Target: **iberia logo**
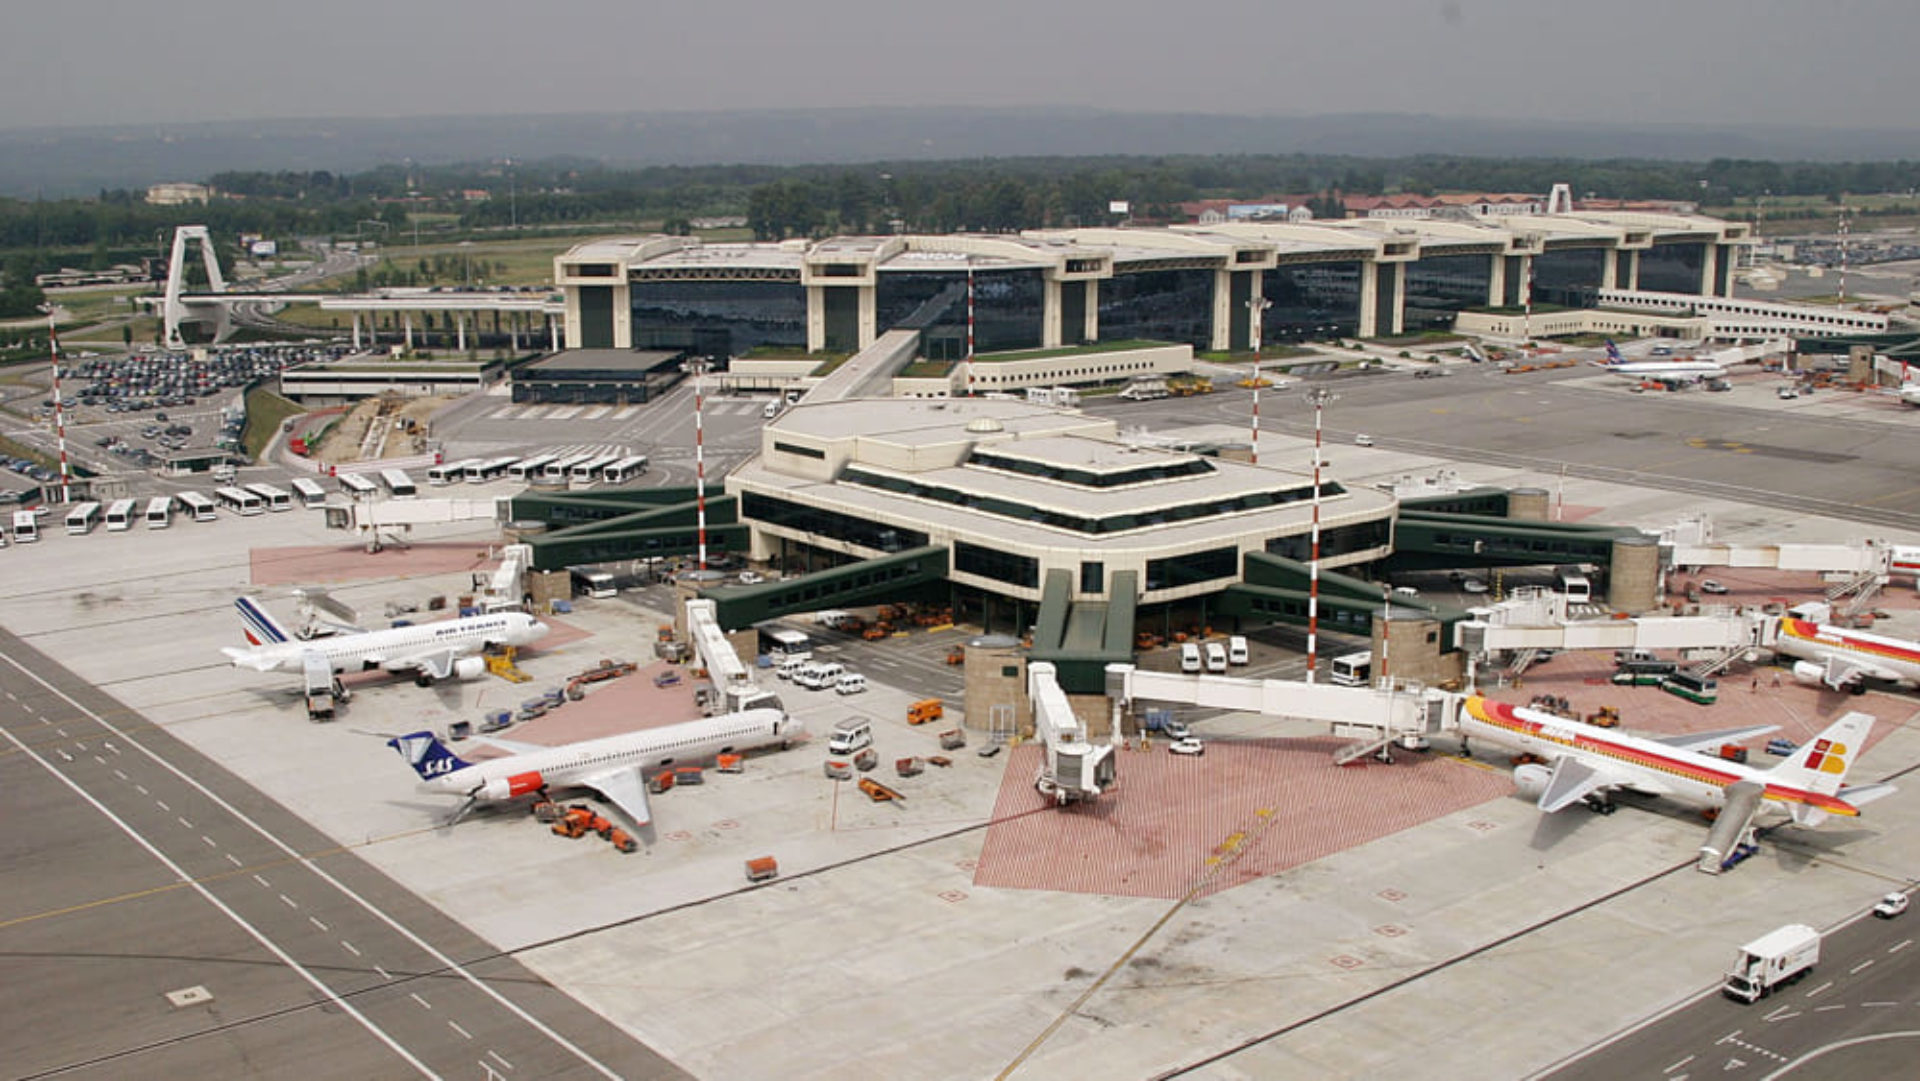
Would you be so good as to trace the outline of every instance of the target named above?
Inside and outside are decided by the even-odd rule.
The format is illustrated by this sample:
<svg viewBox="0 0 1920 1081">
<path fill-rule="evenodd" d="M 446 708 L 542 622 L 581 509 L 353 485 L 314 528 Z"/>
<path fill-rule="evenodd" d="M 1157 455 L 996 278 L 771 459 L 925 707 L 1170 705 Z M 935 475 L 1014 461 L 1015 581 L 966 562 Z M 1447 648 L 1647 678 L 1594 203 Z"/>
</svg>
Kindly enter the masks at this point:
<svg viewBox="0 0 1920 1081">
<path fill-rule="evenodd" d="M 1834 774 L 1842 774 L 1847 770 L 1846 757 L 1848 751 L 1846 745 L 1825 739 L 1816 740 L 1807 760 L 1807 767 L 1818 772 Z"/>
</svg>

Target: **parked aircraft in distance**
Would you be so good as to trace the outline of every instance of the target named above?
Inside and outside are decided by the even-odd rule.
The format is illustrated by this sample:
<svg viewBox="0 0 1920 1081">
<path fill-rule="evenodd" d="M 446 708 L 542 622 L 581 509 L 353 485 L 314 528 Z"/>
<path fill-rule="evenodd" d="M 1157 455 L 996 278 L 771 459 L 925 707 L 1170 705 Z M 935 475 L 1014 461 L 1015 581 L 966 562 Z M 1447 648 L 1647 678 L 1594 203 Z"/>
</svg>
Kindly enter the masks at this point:
<svg viewBox="0 0 1920 1081">
<path fill-rule="evenodd" d="M 1920 643 L 1783 616 L 1774 644 L 1775 652 L 1796 659 L 1791 672 L 1799 680 L 1864 694 L 1866 678 L 1912 686 L 1920 683 Z M 1893 570 L 1900 572 L 1904 550 L 1908 564 L 1914 561 L 1914 549 L 1894 549 Z"/>
<path fill-rule="evenodd" d="M 264 672 L 286 669 L 305 670 L 313 660 L 324 660 L 333 672 L 385 669 L 390 672 L 412 671 L 421 687 L 453 675 L 466 680 L 484 674 L 484 659 L 478 655 L 490 648 L 527 645 L 548 634 L 549 626 L 522 612 L 499 612 L 381 630 L 362 630 L 303 641 L 292 635 L 249 597 L 235 600 L 250 647 L 227 647 L 222 650 L 233 665 Z"/>
<path fill-rule="evenodd" d="M 1702 752 L 1706 749 L 1775 731 L 1774 725 L 1665 737 L 1639 737 L 1476 696 L 1465 701 L 1460 724 L 1465 740 L 1481 740 L 1544 759 L 1547 764 L 1523 764 L 1514 769 L 1515 786 L 1549 814 L 1583 801 L 1600 813 L 1612 813 L 1611 793 L 1624 788 L 1719 812 L 1703 850 L 1702 869 L 1720 870 L 1720 859 L 1751 838 L 1751 822 L 1762 812 L 1784 812 L 1795 825 L 1816 826 L 1832 815 L 1857 816 L 1859 806 L 1893 792 L 1889 784 L 1843 785 L 1847 770 L 1863 747 L 1874 717 L 1857 711 L 1845 715 L 1779 765 L 1767 770 Z"/>
<path fill-rule="evenodd" d="M 761 708 L 549 748 L 482 737 L 483 742 L 514 752 L 505 757 L 470 763 L 453 754 L 431 731 L 414 732 L 388 741 L 420 775 L 423 791 L 466 797 L 453 819 L 458 820 L 477 800 L 504 801 L 556 787 L 589 788 L 619 808 L 638 826 L 651 822 L 644 784 L 646 772 L 699 763 L 717 754 L 742 752 L 772 745 L 787 746 L 805 729 L 779 709 Z"/>
<path fill-rule="evenodd" d="M 1645 360 L 1630 360 L 1622 355 L 1615 343 L 1608 339 L 1606 347 L 1606 359 L 1594 363 L 1610 373 L 1638 381 L 1652 380 L 1663 382 L 1695 382 L 1706 379 L 1723 377 L 1727 374 L 1725 368 L 1714 362 L 1688 358 L 1665 357 Z"/>
</svg>

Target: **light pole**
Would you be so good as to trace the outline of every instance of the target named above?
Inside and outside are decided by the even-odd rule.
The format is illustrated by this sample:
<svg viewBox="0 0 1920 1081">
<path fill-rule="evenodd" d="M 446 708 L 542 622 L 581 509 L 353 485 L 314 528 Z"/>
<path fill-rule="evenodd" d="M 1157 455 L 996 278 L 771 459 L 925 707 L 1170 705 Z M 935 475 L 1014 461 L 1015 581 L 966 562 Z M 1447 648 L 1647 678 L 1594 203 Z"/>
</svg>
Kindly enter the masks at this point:
<svg viewBox="0 0 1920 1081">
<path fill-rule="evenodd" d="M 707 569 L 707 535 L 705 509 L 703 414 L 704 379 L 709 366 L 709 358 L 701 357 L 691 361 L 695 378 L 696 493 L 697 513 L 698 569 L 703 572 Z"/>
<path fill-rule="evenodd" d="M 1320 525 L 1321 517 L 1322 423 L 1323 408 L 1337 397 L 1323 388 L 1315 388 L 1305 395 L 1306 402 L 1314 409 L 1314 447 L 1311 526 L 1310 539 L 1310 578 L 1308 624 L 1306 683 L 1311 684 L 1315 682 L 1317 663 L 1318 590 L 1321 537 Z"/>
<path fill-rule="evenodd" d="M 1250 327 L 1253 358 L 1252 373 L 1252 402 L 1250 463 L 1258 465 L 1258 440 L 1260 432 L 1259 406 L 1262 381 L 1260 366 L 1262 342 L 1263 313 L 1272 303 L 1263 296 L 1254 296 L 1246 302 L 1250 312 Z"/>
<path fill-rule="evenodd" d="M 61 475 L 61 503 L 71 503 L 70 482 L 70 469 L 64 434 L 64 407 L 56 329 L 56 307 L 50 303 L 38 306 L 47 314 L 48 322 L 52 388 L 54 401 L 54 416 Z"/>
</svg>

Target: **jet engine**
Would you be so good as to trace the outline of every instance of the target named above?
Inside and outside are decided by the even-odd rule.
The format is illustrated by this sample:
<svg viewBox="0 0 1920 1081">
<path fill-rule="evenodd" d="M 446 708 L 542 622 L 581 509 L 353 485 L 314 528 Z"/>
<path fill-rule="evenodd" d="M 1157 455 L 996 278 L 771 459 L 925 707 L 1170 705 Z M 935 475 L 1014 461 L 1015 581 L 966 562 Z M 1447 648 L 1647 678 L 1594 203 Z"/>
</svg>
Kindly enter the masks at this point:
<svg viewBox="0 0 1920 1081">
<path fill-rule="evenodd" d="M 467 680 L 478 678 L 484 675 L 486 671 L 485 658 L 478 656 L 458 658 L 453 665 L 453 673 L 458 679 Z"/>
<path fill-rule="evenodd" d="M 1513 771 L 1512 777 L 1519 794 L 1536 802 L 1544 792 L 1552 776 L 1553 771 L 1550 767 L 1536 763 L 1530 763 L 1516 767 Z"/>
<path fill-rule="evenodd" d="M 541 790 L 545 787 L 543 776 L 537 771 L 530 771 L 501 778 L 497 778 L 486 783 L 477 795 L 490 800 L 505 800 Z"/>
<path fill-rule="evenodd" d="M 1826 673 L 1826 666 L 1803 660 L 1794 662 L 1791 670 L 1793 677 L 1799 682 L 1817 685 L 1823 683 Z"/>
</svg>

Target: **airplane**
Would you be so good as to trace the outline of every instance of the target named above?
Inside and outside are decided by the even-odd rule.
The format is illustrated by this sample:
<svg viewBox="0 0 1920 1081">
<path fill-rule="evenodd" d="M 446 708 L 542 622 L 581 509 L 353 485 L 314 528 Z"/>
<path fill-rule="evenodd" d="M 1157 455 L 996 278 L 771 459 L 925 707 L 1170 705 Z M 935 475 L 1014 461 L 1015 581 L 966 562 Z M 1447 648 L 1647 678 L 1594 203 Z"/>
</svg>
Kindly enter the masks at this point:
<svg viewBox="0 0 1920 1081">
<path fill-rule="evenodd" d="M 1804 682 L 1817 683 L 1859 694 L 1866 691 L 1866 678 L 1907 685 L 1920 684 L 1920 644 L 1891 637 L 1846 629 L 1788 616 L 1780 619 L 1773 647 L 1777 653 L 1797 659 L 1791 669 L 1795 678 Z M 1899 548 L 1895 551 L 1895 570 L 1899 569 Z"/>
<path fill-rule="evenodd" d="M 324 661 L 333 672 L 380 669 L 392 672 L 412 671 L 420 687 L 451 676 L 474 679 L 484 673 L 484 660 L 477 655 L 490 648 L 527 645 L 548 634 L 549 626 L 522 612 L 500 612 L 383 630 L 361 630 L 303 641 L 290 634 L 251 598 L 241 597 L 235 600 L 249 648 L 225 647 L 222 651 L 234 666 L 261 671 L 312 669 L 317 661 Z"/>
<path fill-rule="evenodd" d="M 1463 740 L 1479 739 L 1545 759 L 1551 765 L 1527 764 L 1514 768 L 1515 786 L 1549 814 L 1583 801 L 1598 813 L 1610 814 L 1614 808 L 1610 793 L 1624 788 L 1719 812 L 1702 851 L 1701 869 L 1717 874 L 1723 856 L 1751 840 L 1753 819 L 1763 812 L 1784 812 L 1794 824 L 1813 827 L 1834 816 L 1858 817 L 1859 807 L 1894 791 L 1888 784 L 1844 785 L 1845 775 L 1871 728 L 1874 717 L 1861 711 L 1846 714 L 1776 767 L 1763 769 L 1702 752 L 1706 749 L 1776 731 L 1773 725 L 1662 737 L 1636 737 L 1540 711 L 1471 696 L 1465 700 L 1459 722 Z"/>
<path fill-rule="evenodd" d="M 387 740 L 419 773 L 422 791 L 466 797 L 452 819 L 456 821 L 477 801 L 503 801 L 555 787 L 589 788 L 619 808 L 639 827 L 651 822 L 644 784 L 644 773 L 701 761 L 716 754 L 741 752 L 773 745 L 788 747 L 805 728 L 779 709 L 759 708 L 714 717 L 564 745 L 545 747 L 482 737 L 476 738 L 512 753 L 504 757 L 470 763 L 453 754 L 431 731 L 416 732 Z"/>
<path fill-rule="evenodd" d="M 1725 368 L 1713 362 L 1687 358 L 1666 358 L 1643 360 L 1629 360 L 1623 356 L 1614 342 L 1609 339 L 1606 344 L 1606 360 L 1594 362 L 1610 373 L 1637 381 L 1652 380 L 1663 382 L 1695 382 L 1706 379 L 1725 377 Z"/>
</svg>

